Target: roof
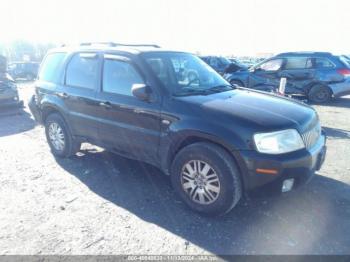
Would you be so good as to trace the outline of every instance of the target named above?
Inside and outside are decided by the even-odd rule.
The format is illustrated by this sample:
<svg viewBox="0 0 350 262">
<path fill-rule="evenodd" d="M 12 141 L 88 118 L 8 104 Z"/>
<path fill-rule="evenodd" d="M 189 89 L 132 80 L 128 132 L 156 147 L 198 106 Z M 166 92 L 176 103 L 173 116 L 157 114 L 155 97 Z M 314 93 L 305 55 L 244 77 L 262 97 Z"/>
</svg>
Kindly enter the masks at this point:
<svg viewBox="0 0 350 262">
<path fill-rule="evenodd" d="M 174 52 L 174 50 L 168 50 L 161 48 L 157 45 L 149 44 L 127 44 L 107 43 L 81 43 L 83 44 L 72 46 L 64 46 L 50 50 L 50 52 L 66 52 L 89 51 L 120 51 L 129 53 L 137 55 L 138 54 L 148 52 Z"/>
<path fill-rule="evenodd" d="M 330 56 L 333 54 L 329 52 L 311 52 L 306 51 L 302 52 L 289 52 L 281 53 L 275 56 L 286 56 L 290 55 L 295 56 L 303 56 L 307 55 L 312 56 Z"/>
</svg>

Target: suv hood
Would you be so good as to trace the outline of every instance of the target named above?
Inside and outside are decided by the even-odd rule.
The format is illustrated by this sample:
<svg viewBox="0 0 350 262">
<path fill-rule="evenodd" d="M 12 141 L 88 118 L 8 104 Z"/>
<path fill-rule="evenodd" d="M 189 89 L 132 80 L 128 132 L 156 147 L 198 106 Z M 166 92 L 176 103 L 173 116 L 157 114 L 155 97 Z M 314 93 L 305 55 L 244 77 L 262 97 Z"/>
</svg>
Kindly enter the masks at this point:
<svg viewBox="0 0 350 262">
<path fill-rule="evenodd" d="M 182 99 L 200 106 L 206 114 L 216 114 L 215 119 L 223 125 L 234 122 L 243 127 L 245 126 L 251 128 L 255 132 L 265 132 L 293 128 L 297 129 L 301 134 L 317 121 L 317 115 L 314 109 L 304 103 L 294 100 L 248 89 L 235 89 L 235 90 L 208 95 L 183 97 Z"/>
</svg>

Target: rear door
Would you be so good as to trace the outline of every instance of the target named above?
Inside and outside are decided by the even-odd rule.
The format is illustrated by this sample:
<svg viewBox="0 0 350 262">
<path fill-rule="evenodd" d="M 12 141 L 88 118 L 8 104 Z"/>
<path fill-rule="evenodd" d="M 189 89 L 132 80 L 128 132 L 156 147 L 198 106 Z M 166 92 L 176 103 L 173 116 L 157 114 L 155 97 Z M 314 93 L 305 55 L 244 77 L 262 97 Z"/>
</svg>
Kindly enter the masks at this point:
<svg viewBox="0 0 350 262">
<path fill-rule="evenodd" d="M 64 84 L 60 91 L 58 90 L 57 94 L 64 102 L 69 113 L 69 120 L 72 130 L 75 135 L 82 136 L 92 140 L 98 139 L 97 130 L 98 128 L 96 114 L 96 108 L 98 104 L 96 100 L 96 92 L 99 82 L 101 63 L 101 59 L 98 53 L 92 52 L 81 53 L 77 53 L 72 56 L 66 66 Z"/>
<path fill-rule="evenodd" d="M 294 93 L 292 94 L 303 93 L 304 87 L 308 85 L 309 83 L 313 81 L 315 75 L 315 71 L 313 67 L 313 58 L 306 56 L 296 56 L 294 57 L 286 57 L 286 61 L 280 73 L 279 77 L 281 78 L 283 77 L 287 79 L 286 89 L 286 93 Z"/>
<path fill-rule="evenodd" d="M 275 58 L 267 61 L 263 63 L 252 69 L 250 75 L 249 73 L 248 82 L 248 87 L 260 90 L 264 90 L 268 91 L 272 89 L 274 89 L 278 87 L 279 79 L 279 74 L 282 68 L 284 60 L 283 58 Z"/>
<path fill-rule="evenodd" d="M 121 55 L 105 54 L 104 57 L 101 89 L 97 97 L 100 105 L 98 110 L 99 118 L 99 139 L 106 145 L 116 151 L 124 155 L 128 155 L 134 158 L 143 160 L 147 162 L 155 163 L 159 162 L 158 153 L 160 134 L 160 100 L 155 96 L 149 101 L 141 101 L 132 95 L 131 89 L 134 84 L 145 84 L 147 81 L 145 77 L 130 58 Z M 152 93 L 155 94 L 155 89 Z"/>
</svg>

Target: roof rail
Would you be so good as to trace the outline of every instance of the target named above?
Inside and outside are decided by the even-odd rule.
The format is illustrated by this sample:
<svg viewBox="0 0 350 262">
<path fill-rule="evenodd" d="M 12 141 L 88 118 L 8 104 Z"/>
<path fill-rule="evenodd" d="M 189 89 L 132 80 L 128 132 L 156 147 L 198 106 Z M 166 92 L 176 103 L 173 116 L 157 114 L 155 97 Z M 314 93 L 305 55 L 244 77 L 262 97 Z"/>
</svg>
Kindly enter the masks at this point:
<svg viewBox="0 0 350 262">
<path fill-rule="evenodd" d="M 81 43 L 80 46 L 84 46 L 99 45 L 105 45 L 113 47 L 121 46 L 138 47 L 149 47 L 160 48 L 160 46 L 159 45 L 151 44 L 126 44 L 111 42 L 83 42 L 85 43 Z"/>
<path fill-rule="evenodd" d="M 296 52 L 285 52 L 277 54 L 276 56 L 285 55 L 332 55 L 332 53 L 328 52 L 306 51 L 298 51 Z"/>
</svg>

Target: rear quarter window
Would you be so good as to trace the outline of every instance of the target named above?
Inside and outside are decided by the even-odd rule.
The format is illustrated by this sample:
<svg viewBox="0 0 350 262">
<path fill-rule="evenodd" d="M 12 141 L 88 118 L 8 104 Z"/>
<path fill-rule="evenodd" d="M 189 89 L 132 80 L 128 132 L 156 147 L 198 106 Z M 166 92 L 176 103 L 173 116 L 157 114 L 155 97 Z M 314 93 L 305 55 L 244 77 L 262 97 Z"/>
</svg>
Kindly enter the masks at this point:
<svg viewBox="0 0 350 262">
<path fill-rule="evenodd" d="M 66 53 L 51 53 L 53 54 L 48 54 L 44 60 L 40 68 L 40 71 L 38 75 L 38 79 L 44 81 L 55 83 L 58 83 L 62 74 L 62 70 L 64 61 L 66 56 Z"/>
<path fill-rule="evenodd" d="M 329 59 L 325 58 L 315 58 L 315 60 L 314 64 L 315 68 L 334 68 L 335 66 Z"/>
</svg>

